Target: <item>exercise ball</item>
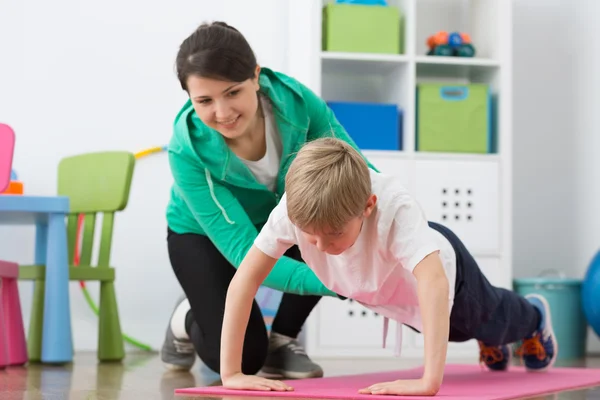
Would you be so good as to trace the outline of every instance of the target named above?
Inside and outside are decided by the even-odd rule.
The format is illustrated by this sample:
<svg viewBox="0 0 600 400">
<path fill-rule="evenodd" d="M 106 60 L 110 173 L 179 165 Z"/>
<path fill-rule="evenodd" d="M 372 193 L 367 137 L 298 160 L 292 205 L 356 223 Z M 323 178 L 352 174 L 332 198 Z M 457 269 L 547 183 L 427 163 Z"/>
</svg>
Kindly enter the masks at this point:
<svg viewBox="0 0 600 400">
<path fill-rule="evenodd" d="M 600 251 L 598 251 L 592 260 L 585 275 L 582 287 L 582 298 L 584 313 L 589 324 L 597 335 L 600 337 Z"/>
</svg>

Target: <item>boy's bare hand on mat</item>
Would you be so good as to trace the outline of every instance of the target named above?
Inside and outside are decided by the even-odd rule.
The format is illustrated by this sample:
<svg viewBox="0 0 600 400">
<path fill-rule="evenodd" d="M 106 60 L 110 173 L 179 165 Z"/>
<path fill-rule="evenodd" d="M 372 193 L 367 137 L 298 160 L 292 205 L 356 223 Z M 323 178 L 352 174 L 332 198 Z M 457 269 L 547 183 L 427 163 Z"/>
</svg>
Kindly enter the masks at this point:
<svg viewBox="0 0 600 400">
<path fill-rule="evenodd" d="M 400 380 L 389 382 L 378 383 L 358 391 L 362 394 L 387 395 L 399 395 L 432 396 L 437 394 L 439 388 L 434 387 L 422 379 L 415 379 L 413 380 Z"/>
<path fill-rule="evenodd" d="M 268 379 L 253 375 L 247 375 L 239 373 L 223 379 L 223 387 L 230 389 L 247 390 L 270 391 L 290 391 L 294 389 L 281 381 Z"/>
</svg>

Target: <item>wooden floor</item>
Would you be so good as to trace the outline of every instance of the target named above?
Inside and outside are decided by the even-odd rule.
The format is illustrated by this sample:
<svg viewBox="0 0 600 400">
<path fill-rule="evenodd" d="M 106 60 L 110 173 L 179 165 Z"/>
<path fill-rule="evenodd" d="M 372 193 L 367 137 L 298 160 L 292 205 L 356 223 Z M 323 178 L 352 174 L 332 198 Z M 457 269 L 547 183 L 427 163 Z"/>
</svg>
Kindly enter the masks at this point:
<svg viewBox="0 0 600 400">
<path fill-rule="evenodd" d="M 163 367 L 157 354 L 131 354 L 121 363 L 97 363 L 94 353 L 78 353 L 73 363 L 65 366 L 30 365 L 25 367 L 7 369 L 0 371 L 0 400 L 63 400 L 122 400 L 126 399 L 161 400 L 185 400 L 200 399 L 200 397 L 176 397 L 173 392 L 177 388 L 219 384 L 218 377 L 198 361 L 190 373 L 168 371 Z M 389 370 L 407 368 L 419 365 L 417 361 L 391 359 L 387 360 L 351 362 L 339 360 L 318 360 L 328 376 Z M 535 399 L 579 399 L 600 400 L 600 386 L 598 388 L 539 397 Z M 600 367 L 600 358 L 589 358 L 568 365 L 573 366 Z M 254 397 L 253 400 L 273 400 L 273 398 Z"/>
</svg>

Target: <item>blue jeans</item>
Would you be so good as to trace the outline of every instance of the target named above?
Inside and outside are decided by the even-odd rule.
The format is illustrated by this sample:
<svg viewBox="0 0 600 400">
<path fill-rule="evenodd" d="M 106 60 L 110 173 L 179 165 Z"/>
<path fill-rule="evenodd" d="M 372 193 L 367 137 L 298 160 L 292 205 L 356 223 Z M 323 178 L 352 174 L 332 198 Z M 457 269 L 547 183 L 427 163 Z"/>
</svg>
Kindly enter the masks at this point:
<svg viewBox="0 0 600 400">
<path fill-rule="evenodd" d="M 512 291 L 492 286 L 482 272 L 474 259 L 460 239 L 448 228 L 437 223 L 429 222 L 430 227 L 439 232 L 450 241 L 456 254 L 456 262 L 457 266 L 454 303 L 450 318 L 450 327 L 449 342 L 463 342 L 472 339 L 476 339 L 490 346 L 495 346 L 517 342 L 532 334 L 539 327 L 541 315 L 538 310 L 528 301 L 523 297 Z"/>
</svg>

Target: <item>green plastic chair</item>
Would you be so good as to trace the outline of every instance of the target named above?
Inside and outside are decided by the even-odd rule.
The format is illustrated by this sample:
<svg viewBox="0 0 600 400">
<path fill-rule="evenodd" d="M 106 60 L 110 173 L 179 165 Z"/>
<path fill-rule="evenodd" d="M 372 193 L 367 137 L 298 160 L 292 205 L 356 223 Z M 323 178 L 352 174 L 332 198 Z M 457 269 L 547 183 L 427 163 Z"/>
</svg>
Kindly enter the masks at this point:
<svg viewBox="0 0 600 400">
<path fill-rule="evenodd" d="M 70 197 L 70 214 L 67 221 L 69 256 L 69 279 L 76 281 L 100 281 L 98 356 L 99 361 L 120 361 L 125 357 L 124 342 L 121 329 L 114 284 L 116 271 L 110 265 L 110 261 L 115 213 L 124 210 L 127 206 L 135 163 L 134 153 L 121 151 L 109 151 L 78 155 L 61 159 L 58 170 L 58 195 Z M 35 281 L 33 304 L 28 335 L 28 349 L 30 361 L 41 361 L 41 356 L 45 269 L 44 265 L 20 266 L 19 279 Z M 92 255 L 96 222 L 99 214 L 102 214 L 102 228 L 97 263 L 92 266 Z M 84 222 L 79 264 L 74 266 L 75 247 L 77 236 L 79 214 L 84 214 Z"/>
</svg>

